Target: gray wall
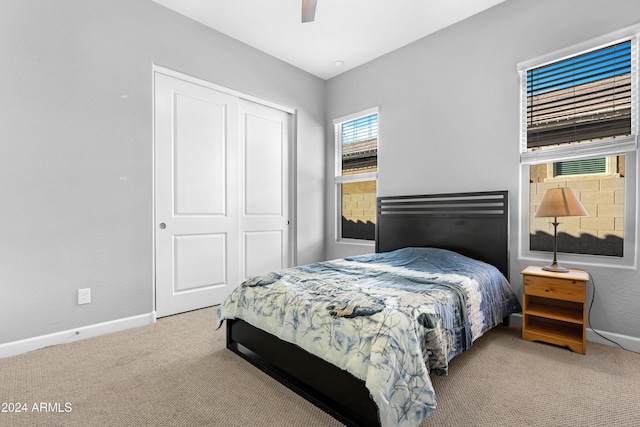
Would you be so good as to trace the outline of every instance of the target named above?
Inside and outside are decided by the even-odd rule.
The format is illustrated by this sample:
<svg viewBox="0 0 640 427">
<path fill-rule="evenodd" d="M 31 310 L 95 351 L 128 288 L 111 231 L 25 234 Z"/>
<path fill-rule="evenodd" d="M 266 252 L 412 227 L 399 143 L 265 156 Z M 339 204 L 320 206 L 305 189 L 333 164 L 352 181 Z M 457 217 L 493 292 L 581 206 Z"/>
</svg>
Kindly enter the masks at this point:
<svg viewBox="0 0 640 427">
<path fill-rule="evenodd" d="M 516 69 L 517 63 L 570 46 L 633 24 L 640 22 L 640 3 L 636 0 L 508 0 L 493 8 L 330 80 L 327 85 L 327 130 L 333 119 L 375 106 L 380 106 L 380 127 L 378 196 L 486 190 L 510 190 L 512 206 L 511 278 L 517 292 L 521 293 L 521 278 L 518 273 L 533 260 L 518 259 L 518 231 L 520 184 L 519 148 L 519 78 Z M 634 337 L 640 337 L 640 275 L 637 270 L 581 266 L 591 272 L 598 287 L 591 317 L 593 328 Z M 374 248 L 335 243 L 335 194 L 332 182 L 327 180 L 327 258 L 335 258 L 357 253 L 372 252 Z M 333 159 L 333 135 L 327 131 L 327 159 Z M 327 161 L 327 176 L 333 176 L 333 163 Z"/>
<path fill-rule="evenodd" d="M 0 343 L 8 342 L 152 312 L 152 247 L 152 62 L 235 90 L 298 109 L 297 166 L 298 217 L 305 221 L 298 225 L 297 256 L 299 264 L 320 260 L 324 255 L 325 116 L 324 81 L 146 0 L 3 0 L 0 4 L 0 80 L 4 85 L 0 99 L 1 142 L 0 169 L 1 196 L 0 225 Z M 77 306 L 77 288 L 92 288 L 92 304 Z"/>
</svg>

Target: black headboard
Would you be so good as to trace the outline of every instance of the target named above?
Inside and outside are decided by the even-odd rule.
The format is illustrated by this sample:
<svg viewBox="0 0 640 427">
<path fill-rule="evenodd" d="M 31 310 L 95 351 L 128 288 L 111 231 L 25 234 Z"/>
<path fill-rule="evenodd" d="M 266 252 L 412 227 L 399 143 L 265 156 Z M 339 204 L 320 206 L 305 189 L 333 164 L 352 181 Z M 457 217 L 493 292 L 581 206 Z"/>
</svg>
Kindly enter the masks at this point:
<svg viewBox="0 0 640 427">
<path fill-rule="evenodd" d="M 492 192 L 458 193 L 410 196 L 377 197 L 376 242 L 376 252 L 385 252 L 406 247 L 436 247 L 451 250 L 472 258 L 492 264 L 497 267 L 509 281 L 509 230 L 508 191 L 496 191 Z"/>
</svg>

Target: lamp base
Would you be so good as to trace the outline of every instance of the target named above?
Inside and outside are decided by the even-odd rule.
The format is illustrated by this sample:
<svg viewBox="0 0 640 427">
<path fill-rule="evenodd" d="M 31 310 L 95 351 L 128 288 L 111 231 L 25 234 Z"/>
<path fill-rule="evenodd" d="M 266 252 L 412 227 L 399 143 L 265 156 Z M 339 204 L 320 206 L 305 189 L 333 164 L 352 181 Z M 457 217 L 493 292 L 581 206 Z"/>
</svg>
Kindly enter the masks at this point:
<svg viewBox="0 0 640 427">
<path fill-rule="evenodd" d="M 552 264 L 547 266 L 542 267 L 542 270 L 547 271 L 559 273 L 568 273 L 569 269 L 559 266 L 556 262 Z"/>
</svg>

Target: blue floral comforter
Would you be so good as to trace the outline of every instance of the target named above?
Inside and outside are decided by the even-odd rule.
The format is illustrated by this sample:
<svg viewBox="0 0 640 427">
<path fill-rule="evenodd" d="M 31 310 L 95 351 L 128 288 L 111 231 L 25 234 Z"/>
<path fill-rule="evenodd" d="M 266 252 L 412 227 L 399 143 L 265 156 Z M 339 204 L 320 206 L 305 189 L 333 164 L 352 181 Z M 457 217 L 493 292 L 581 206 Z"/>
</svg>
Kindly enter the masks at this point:
<svg viewBox="0 0 640 427">
<path fill-rule="evenodd" d="M 292 268 L 249 279 L 233 292 L 218 310 L 217 327 L 226 319 L 239 318 L 332 363 L 364 381 L 378 409 L 382 427 L 417 426 L 435 409 L 436 401 L 429 373 L 446 374 L 449 360 L 469 348 L 475 340 L 509 314 L 520 311 L 520 304 L 506 279 L 495 267 L 446 250 L 431 248 L 406 248 L 391 252 L 357 256 Z"/>
</svg>

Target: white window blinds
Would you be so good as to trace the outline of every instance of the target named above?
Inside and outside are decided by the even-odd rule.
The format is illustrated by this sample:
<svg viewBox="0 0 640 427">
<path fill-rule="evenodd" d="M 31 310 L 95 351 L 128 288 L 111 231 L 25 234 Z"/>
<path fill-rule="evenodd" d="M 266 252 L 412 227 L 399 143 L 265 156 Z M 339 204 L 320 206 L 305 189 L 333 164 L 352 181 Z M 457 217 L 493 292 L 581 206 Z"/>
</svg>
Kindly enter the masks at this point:
<svg viewBox="0 0 640 427">
<path fill-rule="evenodd" d="M 545 162 L 570 158 L 586 158 L 601 154 L 615 154 L 635 150 L 637 135 L 638 70 L 637 35 L 626 39 L 534 67 L 520 68 L 522 89 L 522 101 L 521 158 L 523 163 Z"/>
<path fill-rule="evenodd" d="M 336 136 L 336 181 L 343 182 L 365 179 L 375 179 L 377 171 L 378 139 L 378 109 L 374 108 L 353 116 L 349 116 L 334 120 Z"/>
<path fill-rule="evenodd" d="M 367 172 L 375 171 L 377 167 L 377 154 L 378 118 L 377 114 L 372 114 L 342 124 L 341 129 L 342 153 L 342 165 L 341 169 L 342 175 L 350 173 Z"/>
</svg>

